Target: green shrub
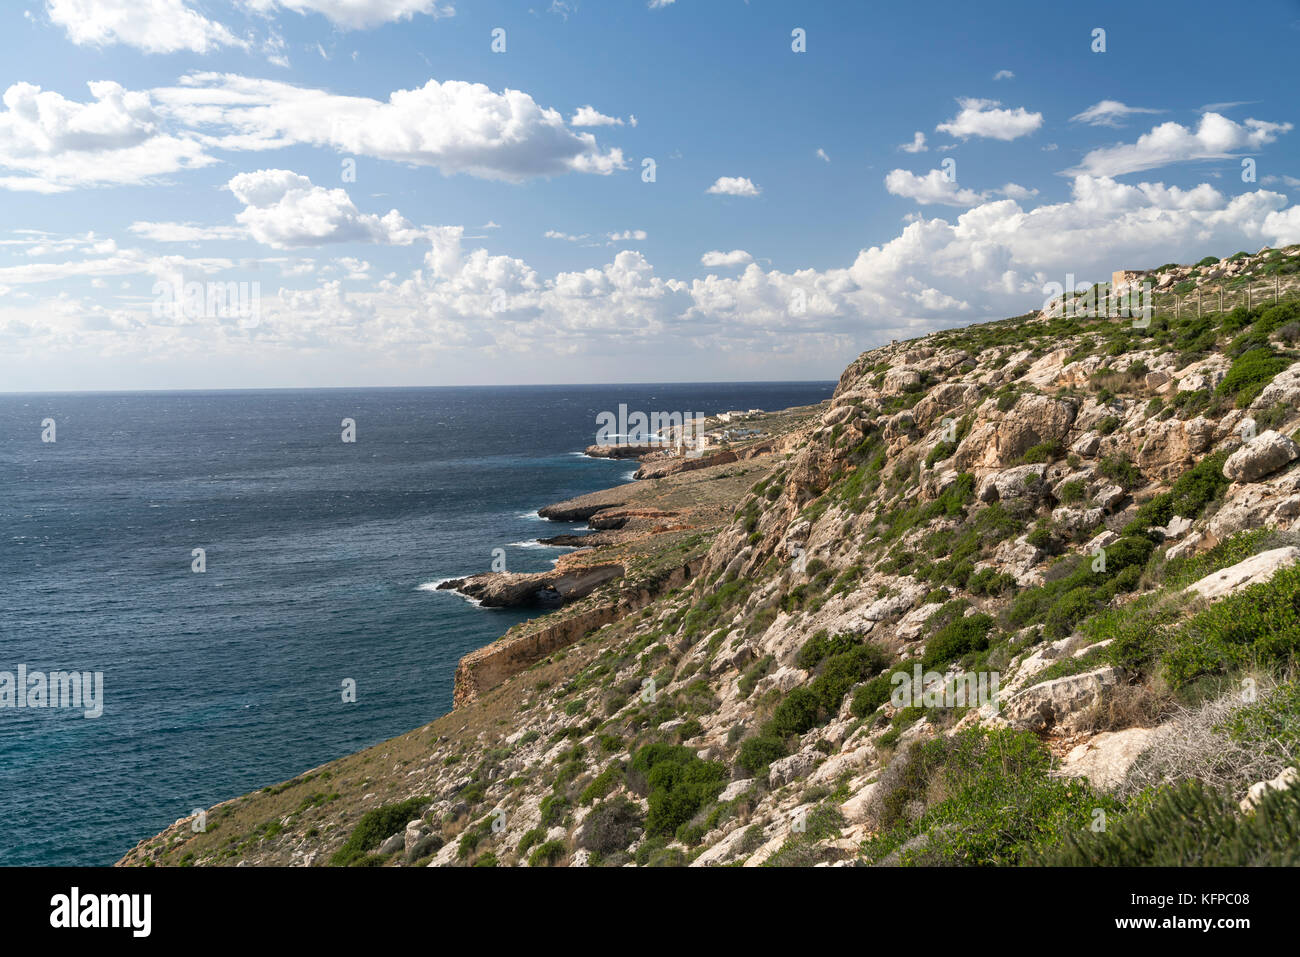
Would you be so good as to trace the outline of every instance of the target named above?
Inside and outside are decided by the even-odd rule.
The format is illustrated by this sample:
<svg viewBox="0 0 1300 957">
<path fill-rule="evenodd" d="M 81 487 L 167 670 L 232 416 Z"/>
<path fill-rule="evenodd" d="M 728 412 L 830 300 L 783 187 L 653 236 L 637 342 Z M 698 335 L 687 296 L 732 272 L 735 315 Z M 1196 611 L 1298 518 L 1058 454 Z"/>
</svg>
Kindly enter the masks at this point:
<svg viewBox="0 0 1300 957">
<path fill-rule="evenodd" d="M 1064 454 L 1064 448 L 1060 442 L 1052 440 L 1043 442 L 1033 446 L 1026 450 L 1022 457 L 1022 462 L 1029 464 L 1044 463 L 1061 458 Z"/>
<path fill-rule="evenodd" d="M 830 637 L 824 629 L 816 634 L 806 642 L 800 650 L 796 659 L 799 667 L 810 671 L 828 656 L 848 651 L 860 644 L 862 639 L 852 634 L 841 634 Z"/>
<path fill-rule="evenodd" d="M 1300 754 L 1300 681 L 1294 680 L 1277 686 L 1261 700 L 1237 709 L 1220 729 L 1237 742 L 1287 755 Z"/>
<path fill-rule="evenodd" d="M 738 680 L 738 688 L 742 698 L 747 698 L 752 692 L 754 687 L 760 679 L 770 672 L 775 662 L 775 656 L 768 654 L 749 666 Z"/>
<path fill-rule="evenodd" d="M 528 830 L 522 837 L 517 848 L 517 853 L 522 856 L 531 848 L 545 841 L 546 829 L 539 827 Z"/>
<path fill-rule="evenodd" d="M 815 637 L 803 650 L 809 651 L 808 660 L 834 648 L 847 648 L 822 659 L 814 678 L 808 685 L 791 690 L 777 707 L 764 733 L 778 737 L 804 733 L 834 717 L 848 691 L 856 684 L 878 674 L 886 667 L 887 657 L 880 649 L 863 643 L 854 636 L 838 636 L 820 645 Z"/>
<path fill-rule="evenodd" d="M 645 824 L 647 836 L 669 835 L 709 803 L 725 788 L 728 777 L 726 769 L 721 763 L 703 761 L 689 748 L 661 743 L 643 745 L 633 756 L 628 783 L 647 794 L 649 809 Z"/>
<path fill-rule="evenodd" d="M 405 828 L 406 824 L 420 816 L 430 803 L 429 799 L 417 797 L 403 802 L 381 806 L 365 813 L 354 828 L 347 841 L 332 855 L 330 863 L 334 866 L 346 866 L 358 861 L 372 848 Z"/>
<path fill-rule="evenodd" d="M 957 619 L 947 624 L 926 642 L 926 652 L 922 660 L 922 667 L 929 669 L 945 665 L 970 652 L 979 651 L 988 647 L 988 634 L 995 621 L 988 614 L 976 614 Z"/>
<path fill-rule="evenodd" d="M 980 570 L 971 575 L 967 582 L 967 588 L 972 594 L 993 596 L 1000 595 L 1017 587 L 1017 582 L 1015 576 L 1009 573 L 999 572 L 991 566 Z"/>
<path fill-rule="evenodd" d="M 737 765 L 750 774 L 755 776 L 772 762 L 786 756 L 788 752 L 784 739 L 771 735 L 760 735 L 745 740 L 742 744 L 736 760 Z"/>
<path fill-rule="evenodd" d="M 584 820 L 578 842 L 580 846 L 598 854 L 605 855 L 625 849 L 632 843 L 643 828 L 644 823 L 640 808 L 624 795 L 596 805 Z"/>
<path fill-rule="evenodd" d="M 1194 616 L 1171 634 L 1163 658 L 1165 676 L 1173 688 L 1183 687 L 1202 676 L 1222 674 L 1252 665 L 1268 668 L 1286 668 L 1294 664 L 1300 647 L 1300 565 L 1279 570 L 1270 581 L 1252 586 L 1219 601 Z"/>
<path fill-rule="evenodd" d="M 906 755 L 894 757 L 899 767 L 881 779 L 878 802 L 880 832 L 863 847 L 867 862 L 889 861 L 903 864 L 1014 865 L 1029 859 L 1040 849 L 1060 840 L 1061 834 L 1084 829 L 1092 821 L 1094 808 L 1112 811 L 1119 807 L 1113 799 L 1097 794 L 1078 779 L 1065 780 L 1049 777 L 1050 757 L 1032 734 L 1006 729 L 969 728 L 950 738 L 941 737 L 911 746 Z"/>
<path fill-rule="evenodd" d="M 1059 490 L 1059 499 L 1062 504 L 1076 504 L 1083 501 L 1086 495 L 1086 487 L 1084 481 L 1075 479 L 1067 482 L 1062 485 Z"/>
<path fill-rule="evenodd" d="M 568 800 L 563 793 L 553 793 L 542 799 L 540 804 L 541 824 L 545 827 L 554 826 L 562 821 L 569 808 Z"/>
<path fill-rule="evenodd" d="M 1098 473 L 1110 479 L 1127 491 L 1137 487 L 1142 484 L 1143 480 L 1141 473 L 1128 457 L 1122 456 L 1110 456 L 1103 458 L 1097 467 Z"/>
<path fill-rule="evenodd" d="M 1105 417 L 1099 421 L 1095 427 L 1096 431 L 1100 434 L 1104 436 L 1110 435 L 1118 429 L 1121 423 L 1119 418 L 1113 415 Z"/>
<path fill-rule="evenodd" d="M 855 689 L 850 707 L 852 713 L 855 717 L 862 718 L 872 714 L 891 697 L 892 686 L 890 679 L 892 674 L 883 674 L 871 679 Z"/>
<path fill-rule="evenodd" d="M 1053 542 L 1053 536 L 1050 526 L 1044 521 L 1040 521 L 1026 536 L 1026 542 L 1036 548 L 1043 549 L 1049 548 Z"/>
<path fill-rule="evenodd" d="M 579 805 L 585 805 L 604 798 L 621 782 L 624 776 L 624 770 L 621 764 L 614 762 L 597 776 L 582 792 L 579 798 Z"/>
<path fill-rule="evenodd" d="M 1125 528 L 1126 534 L 1139 533 L 1151 527 L 1167 525 L 1173 517 L 1196 518 L 1202 513 L 1207 505 L 1221 496 L 1231 482 L 1223 476 L 1222 468 L 1230 452 L 1224 451 L 1205 458 L 1178 478 L 1168 491 L 1156 496 L 1140 506 L 1134 520 Z"/>
<path fill-rule="evenodd" d="M 1089 556 L 1077 556 L 1066 559 L 1061 566 L 1069 570 L 1061 577 L 1040 586 L 1024 589 L 1016 597 L 1005 613 L 1006 621 L 1015 628 L 1042 623 L 1045 636 L 1051 639 L 1065 637 L 1100 604 L 1107 602 L 1120 592 L 1130 591 L 1136 586 L 1142 570 L 1154 549 L 1154 544 L 1149 538 L 1128 534 L 1105 548 L 1106 571 L 1092 571 L 1093 559 Z"/>
<path fill-rule="evenodd" d="M 931 449 L 925 460 L 925 464 L 927 468 L 933 467 L 936 462 L 950 458 L 955 453 L 957 446 L 957 442 L 952 442 L 945 441 L 939 443 Z"/>
<path fill-rule="evenodd" d="M 564 856 L 566 848 L 565 843 L 561 840 L 552 840 L 544 843 L 535 848 L 528 858 L 529 867 L 552 866 L 560 861 Z"/>
<path fill-rule="evenodd" d="M 1173 787 L 1160 788 L 1145 807 L 1107 821 L 1106 829 L 1096 832 L 1084 827 L 1065 831 L 1060 848 L 1042 849 L 1036 861 L 1050 866 L 1183 867 L 1300 866 L 1300 790 L 1270 791 L 1252 813 L 1240 813 L 1231 797 L 1204 787 L 1196 778 Z"/>
<path fill-rule="evenodd" d="M 810 687 L 805 686 L 792 689 L 779 704 L 770 721 L 768 727 L 772 734 L 782 737 L 793 734 L 802 734 L 816 726 L 820 705 L 819 698 Z"/>
<path fill-rule="evenodd" d="M 1220 395 L 1233 397 L 1237 408 L 1243 408 L 1250 405 L 1276 375 L 1290 365 L 1289 359 L 1276 353 L 1265 343 L 1244 352 L 1236 358 L 1216 391 Z"/>
</svg>

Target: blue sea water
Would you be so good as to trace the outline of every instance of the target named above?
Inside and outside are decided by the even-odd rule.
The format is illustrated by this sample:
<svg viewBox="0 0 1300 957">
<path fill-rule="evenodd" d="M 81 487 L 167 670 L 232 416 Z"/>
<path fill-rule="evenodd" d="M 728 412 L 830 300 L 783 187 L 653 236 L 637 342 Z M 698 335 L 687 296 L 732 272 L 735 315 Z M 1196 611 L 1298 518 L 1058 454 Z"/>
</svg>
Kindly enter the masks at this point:
<svg viewBox="0 0 1300 957">
<path fill-rule="evenodd" d="M 710 412 L 739 408 L 776 409 L 817 402 L 831 395 L 833 382 L 669 385 L 0 395 L 0 670 L 103 672 L 104 715 L 91 719 L 71 710 L 0 708 L 0 865 L 104 865 L 190 811 L 265 786 L 428 722 L 450 709 L 456 661 L 527 616 L 519 611 L 479 608 L 432 583 L 490 568 L 494 548 L 504 548 L 510 571 L 544 570 L 564 549 L 537 546 L 532 539 L 582 526 L 541 521 L 537 507 L 624 481 L 634 464 L 575 455 L 594 439 L 598 411 Z M 356 420 L 356 443 L 341 441 L 343 418 Z M 42 420 L 55 420 L 56 442 L 41 442 Z M 357 703 L 343 702 L 343 680 L 356 681 Z M 206 550 L 206 571 L 191 570 L 195 548 Z"/>
</svg>

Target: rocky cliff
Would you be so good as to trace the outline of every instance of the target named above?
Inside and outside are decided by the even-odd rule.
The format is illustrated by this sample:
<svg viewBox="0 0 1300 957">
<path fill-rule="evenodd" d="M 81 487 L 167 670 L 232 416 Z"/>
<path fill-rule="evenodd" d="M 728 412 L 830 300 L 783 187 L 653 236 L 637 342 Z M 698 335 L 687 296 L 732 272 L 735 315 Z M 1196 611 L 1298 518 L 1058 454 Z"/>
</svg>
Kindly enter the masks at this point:
<svg viewBox="0 0 1300 957">
<path fill-rule="evenodd" d="M 863 353 L 843 374 L 831 403 L 783 449 L 766 452 L 699 547 L 698 559 L 647 600 L 569 628 L 514 674 L 486 681 L 473 700 L 432 724 L 268 790 L 216 807 L 199 835 L 183 822 L 137 847 L 123 863 L 665 865 L 1299 863 L 1300 689 L 1293 674 L 1300 645 L 1300 447 L 1300 303 L 1271 301 L 1223 312 L 1157 314 L 1151 322 L 1037 314 L 945 332 Z M 1232 276 L 1294 274 L 1300 247 L 1232 258 Z"/>
</svg>

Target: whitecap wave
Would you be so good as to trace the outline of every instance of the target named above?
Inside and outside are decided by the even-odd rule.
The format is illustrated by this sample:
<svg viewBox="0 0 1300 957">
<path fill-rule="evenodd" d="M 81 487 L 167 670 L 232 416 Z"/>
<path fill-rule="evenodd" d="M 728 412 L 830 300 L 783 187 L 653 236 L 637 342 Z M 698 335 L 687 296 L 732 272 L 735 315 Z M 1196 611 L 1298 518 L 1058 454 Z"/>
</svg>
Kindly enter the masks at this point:
<svg viewBox="0 0 1300 957">
<path fill-rule="evenodd" d="M 423 583 L 417 586 L 415 590 L 426 591 L 435 591 L 440 590 L 438 586 L 454 579 L 452 578 L 444 578 L 431 582 Z M 456 596 L 476 607 L 483 607 L 481 600 L 466 595 L 455 589 L 442 589 L 443 591 Z"/>
</svg>

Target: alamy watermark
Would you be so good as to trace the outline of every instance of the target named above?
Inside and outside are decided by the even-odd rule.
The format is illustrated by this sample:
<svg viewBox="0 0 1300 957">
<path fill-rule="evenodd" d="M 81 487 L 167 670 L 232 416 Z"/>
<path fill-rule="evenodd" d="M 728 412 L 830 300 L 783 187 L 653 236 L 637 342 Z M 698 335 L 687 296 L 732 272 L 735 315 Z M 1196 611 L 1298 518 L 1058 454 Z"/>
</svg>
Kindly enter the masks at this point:
<svg viewBox="0 0 1300 957">
<path fill-rule="evenodd" d="M 595 445 L 603 447 L 614 447 L 634 445 L 663 445 L 666 449 L 674 446 L 694 448 L 702 446 L 706 416 L 700 413 L 682 412 L 651 412 L 629 411 L 626 403 L 620 403 L 617 413 L 605 410 L 596 415 L 597 432 Z"/>
<path fill-rule="evenodd" d="M 892 675 L 890 682 L 895 686 L 890 699 L 893 706 L 900 709 L 909 707 L 940 708 L 977 707 L 995 712 L 999 709 L 998 695 L 1000 679 L 1000 672 L 969 672 L 948 680 L 938 672 L 923 672 L 920 662 L 914 665 L 912 675 L 901 671 Z"/>
<path fill-rule="evenodd" d="M 192 282 L 182 283 L 160 280 L 151 288 L 154 299 L 152 311 L 155 318 L 216 319 L 235 319 L 240 328 L 254 328 L 260 324 L 260 281 L 244 282 Z"/>
<path fill-rule="evenodd" d="M 1153 306 L 1151 282 L 1131 283 L 1114 290 L 1109 283 L 1097 284 L 1075 281 L 1074 274 L 1067 274 L 1065 283 L 1047 282 L 1042 288 L 1045 299 L 1041 310 L 1049 316 L 1071 318 L 1133 318 L 1135 326 L 1144 327 L 1150 323 Z"/>
<path fill-rule="evenodd" d="M 50 671 L 29 671 L 26 664 L 18 664 L 16 672 L 0 671 L 0 709 L 9 708 L 24 709 L 59 708 L 83 710 L 84 718 L 99 718 L 103 712 L 103 672 Z"/>
</svg>

